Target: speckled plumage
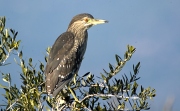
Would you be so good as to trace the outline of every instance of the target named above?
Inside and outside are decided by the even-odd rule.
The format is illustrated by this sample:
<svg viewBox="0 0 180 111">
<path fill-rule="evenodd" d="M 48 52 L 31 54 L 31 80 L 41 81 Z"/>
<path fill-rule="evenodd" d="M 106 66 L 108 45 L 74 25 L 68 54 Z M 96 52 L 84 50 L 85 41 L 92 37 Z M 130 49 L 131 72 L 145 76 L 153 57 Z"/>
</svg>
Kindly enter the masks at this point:
<svg viewBox="0 0 180 111">
<path fill-rule="evenodd" d="M 47 63 L 45 70 L 46 80 L 46 90 L 48 93 L 49 94 L 53 94 L 54 97 L 58 94 L 61 89 L 64 88 L 65 85 L 70 82 L 73 77 L 75 73 L 77 73 L 80 67 L 84 54 L 86 50 L 88 36 L 87 29 L 89 29 L 93 24 L 87 23 L 89 22 L 85 19 L 88 18 L 88 20 L 93 19 L 94 19 L 92 15 L 85 13 L 84 14 L 80 14 L 76 16 L 72 19 L 66 32 L 65 32 L 58 37 L 55 42 L 51 49 Z"/>
</svg>

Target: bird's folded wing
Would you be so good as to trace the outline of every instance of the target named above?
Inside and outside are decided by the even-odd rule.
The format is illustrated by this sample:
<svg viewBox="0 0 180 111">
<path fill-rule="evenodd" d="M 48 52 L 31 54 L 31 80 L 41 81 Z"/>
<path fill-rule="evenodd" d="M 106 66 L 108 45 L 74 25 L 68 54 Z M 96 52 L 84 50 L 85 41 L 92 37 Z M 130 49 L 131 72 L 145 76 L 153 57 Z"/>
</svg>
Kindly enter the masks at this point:
<svg viewBox="0 0 180 111">
<path fill-rule="evenodd" d="M 64 81 L 68 82 L 68 80 L 70 81 L 73 76 L 72 73 L 75 63 L 75 59 L 76 53 L 75 55 L 71 53 L 70 53 L 74 45 L 74 36 L 73 34 L 69 32 L 64 32 L 66 33 L 61 34 L 57 39 L 52 47 L 51 51 L 50 52 L 48 60 L 45 71 L 46 77 L 46 89 L 49 94 L 51 94 L 54 90 L 58 88 L 59 90 L 63 88 L 64 86 L 63 80 Z M 63 86 L 62 88 L 60 87 Z"/>
</svg>

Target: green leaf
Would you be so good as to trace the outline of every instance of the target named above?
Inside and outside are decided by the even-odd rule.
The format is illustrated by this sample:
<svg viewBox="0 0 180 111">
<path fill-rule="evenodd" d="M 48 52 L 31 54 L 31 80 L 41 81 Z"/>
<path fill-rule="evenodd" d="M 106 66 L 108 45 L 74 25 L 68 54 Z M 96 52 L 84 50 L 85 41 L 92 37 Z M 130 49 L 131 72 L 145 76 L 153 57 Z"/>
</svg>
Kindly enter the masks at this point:
<svg viewBox="0 0 180 111">
<path fill-rule="evenodd" d="M 7 29 L 5 29 L 5 37 L 7 38 L 9 35 L 9 33 Z"/>
<path fill-rule="evenodd" d="M 101 76 L 104 81 L 106 81 L 106 75 L 105 77 L 102 73 Z"/>
<path fill-rule="evenodd" d="M 49 55 L 51 48 L 52 47 L 48 47 L 46 50 L 47 54 Z"/>
<path fill-rule="evenodd" d="M 83 78 L 81 81 L 81 84 L 84 86 L 86 86 L 86 83 Z"/>
<path fill-rule="evenodd" d="M 32 64 L 32 58 L 29 58 L 29 63 Z"/>
<path fill-rule="evenodd" d="M 21 50 L 19 54 L 20 55 L 18 55 L 21 60 L 23 55 L 22 51 Z"/>
<path fill-rule="evenodd" d="M 53 107 L 51 103 L 50 102 L 50 97 L 47 97 L 46 103 L 47 103 L 49 107 L 50 105 L 51 109 Z"/>
<path fill-rule="evenodd" d="M 113 66 L 109 63 L 109 67 L 112 73 L 114 72 Z"/>
<path fill-rule="evenodd" d="M 83 77 L 87 76 L 91 73 L 89 72 L 88 72 L 81 77 Z"/>
<path fill-rule="evenodd" d="M 41 66 L 39 66 L 41 71 L 44 72 L 44 66 L 41 62 L 40 65 Z"/>
<path fill-rule="evenodd" d="M 45 106 L 46 110 L 47 111 L 52 111 L 48 108 L 50 107 Z M 49 105 L 49 104 L 48 103 L 48 105 Z"/>
<path fill-rule="evenodd" d="M 128 52 L 126 51 L 124 55 L 124 59 L 127 59 L 128 57 Z"/>
<path fill-rule="evenodd" d="M 5 86 L 4 86 L 1 84 L 0 83 L 0 88 L 9 88 Z"/>
<path fill-rule="evenodd" d="M 3 74 L 3 81 L 6 82 L 10 83 L 10 75 L 8 74 Z"/>
<path fill-rule="evenodd" d="M 104 68 L 103 70 L 106 75 L 110 75 L 109 74 Z"/>
<path fill-rule="evenodd" d="M 116 53 L 115 57 L 118 64 L 119 62 L 119 58 L 120 58 Z"/>
<path fill-rule="evenodd" d="M 13 39 L 14 40 L 15 40 L 18 33 L 19 32 L 15 32 Z"/>
<path fill-rule="evenodd" d="M 134 74 L 136 75 L 138 73 L 140 66 L 140 62 L 138 62 L 138 63 L 134 68 L 134 64 L 133 66 Z"/>
<path fill-rule="evenodd" d="M 44 59 L 45 59 L 45 63 L 46 62 L 48 61 L 48 57 L 46 55 Z"/>
</svg>

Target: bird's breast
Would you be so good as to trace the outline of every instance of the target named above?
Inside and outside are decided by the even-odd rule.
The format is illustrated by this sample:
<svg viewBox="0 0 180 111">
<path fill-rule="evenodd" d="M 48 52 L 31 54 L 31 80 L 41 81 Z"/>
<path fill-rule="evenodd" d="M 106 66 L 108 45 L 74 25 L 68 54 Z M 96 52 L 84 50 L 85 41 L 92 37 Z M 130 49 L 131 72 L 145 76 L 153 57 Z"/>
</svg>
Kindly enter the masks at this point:
<svg viewBox="0 0 180 111">
<path fill-rule="evenodd" d="M 79 57 L 79 58 L 83 58 L 84 55 L 86 50 L 87 44 L 87 38 L 85 38 L 87 37 L 75 40 L 75 44 L 77 51 L 78 52 L 76 52 Z"/>
</svg>

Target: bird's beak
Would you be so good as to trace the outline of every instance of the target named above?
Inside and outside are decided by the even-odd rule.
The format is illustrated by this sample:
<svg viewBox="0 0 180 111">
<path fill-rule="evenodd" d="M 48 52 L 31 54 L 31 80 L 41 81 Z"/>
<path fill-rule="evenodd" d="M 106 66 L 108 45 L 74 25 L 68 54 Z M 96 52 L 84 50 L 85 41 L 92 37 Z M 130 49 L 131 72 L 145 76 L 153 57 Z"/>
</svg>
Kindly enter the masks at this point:
<svg viewBox="0 0 180 111">
<path fill-rule="evenodd" d="M 102 24 L 107 23 L 109 22 L 107 20 L 97 19 L 91 19 L 90 22 L 92 25 Z"/>
</svg>

